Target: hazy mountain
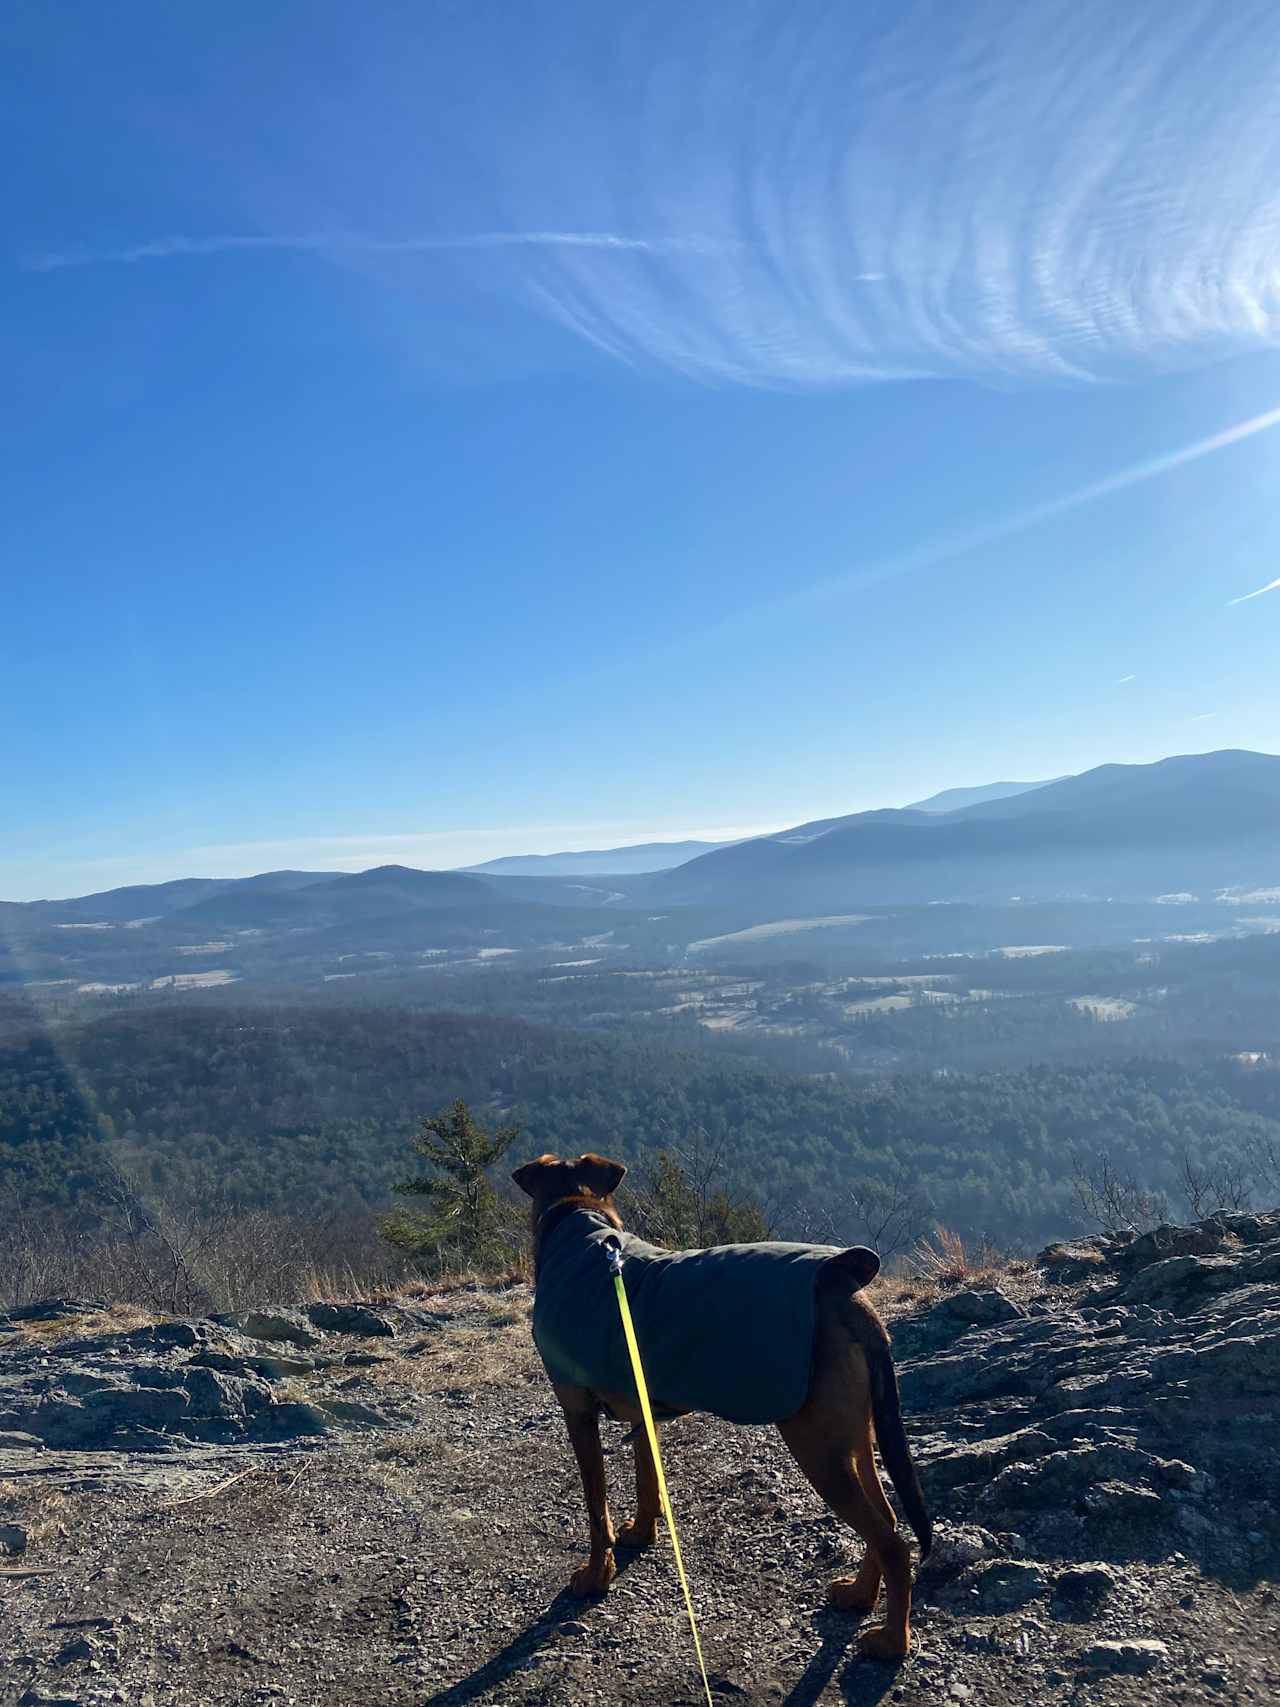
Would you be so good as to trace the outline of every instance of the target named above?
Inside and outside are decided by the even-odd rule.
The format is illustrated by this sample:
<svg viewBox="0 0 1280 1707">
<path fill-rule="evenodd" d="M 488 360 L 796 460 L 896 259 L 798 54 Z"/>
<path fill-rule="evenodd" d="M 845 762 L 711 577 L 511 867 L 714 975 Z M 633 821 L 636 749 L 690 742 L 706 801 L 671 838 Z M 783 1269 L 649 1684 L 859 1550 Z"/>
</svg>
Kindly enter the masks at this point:
<svg viewBox="0 0 1280 1707">
<path fill-rule="evenodd" d="M 960 810 L 976 805 L 1018 796 L 1047 786 L 1046 781 L 1023 782 L 1004 781 L 975 787 L 952 787 L 912 804 L 905 809 L 933 813 L 942 813 Z"/>
<path fill-rule="evenodd" d="M 594 860 L 595 855 L 530 856 L 538 875 L 510 874 L 511 859 L 472 871 L 422 871 L 394 864 L 356 873 L 270 872 L 239 880 L 195 878 L 123 888 L 71 900 L 5 905 L 5 933 L 12 942 L 42 940 L 49 955 L 77 954 L 77 969 L 88 966 L 93 926 L 116 928 L 107 934 L 144 942 L 187 931 L 359 932 L 372 925 L 394 936 L 395 921 L 448 912 L 450 940 L 467 931 L 482 939 L 500 929 L 524 938 L 600 928 L 570 918 L 601 907 L 640 912 L 681 905 L 735 910 L 734 928 L 773 918 L 847 912 L 931 901 L 1087 898 L 1147 899 L 1178 891 L 1210 897 L 1221 887 L 1280 885 L 1280 757 L 1226 751 L 1172 758 L 1150 765 L 1111 765 L 950 811 L 914 808 L 859 813 L 801 824 L 774 835 L 719 847 L 661 871 L 596 875 L 594 882 L 544 870 L 542 859 Z M 698 845 L 687 842 L 609 851 L 644 858 Z M 162 922 L 137 932 L 120 928 L 148 918 Z"/>
<path fill-rule="evenodd" d="M 563 852 L 544 855 L 507 856 L 464 868 L 467 872 L 509 876 L 588 875 L 592 876 L 640 874 L 670 869 L 702 855 L 734 844 L 688 840 L 679 842 L 642 844 L 587 852 Z"/>
<path fill-rule="evenodd" d="M 494 905 L 497 897 L 482 878 L 451 871 L 426 871 L 390 864 L 357 873 L 327 874 L 324 880 L 287 892 L 265 893 L 259 888 L 209 896 L 183 911 L 182 918 L 198 919 L 209 926 L 262 926 L 269 923 L 294 924 L 345 924 L 431 910 Z"/>
<path fill-rule="evenodd" d="M 1014 796 L 978 803 L 955 812 L 886 811 L 818 822 L 711 854 L 649 880 L 647 893 L 666 903 L 728 904 L 811 913 L 844 908 L 960 898 L 1079 894 L 1137 896 L 1280 879 L 1280 757 L 1229 751 L 1173 758 L 1148 766 L 1109 765 Z"/>
<path fill-rule="evenodd" d="M 964 810 L 964 818 L 1021 818 L 1030 814 L 1086 812 L 1131 821 L 1136 829 L 1167 821 L 1184 824 L 1190 833 L 1229 836 L 1271 824 L 1270 814 L 1280 796 L 1280 758 L 1268 754 L 1229 749 L 1203 754 L 1175 756 L 1147 765 L 1109 764 L 1043 785 L 1032 794 L 980 803 Z"/>
<path fill-rule="evenodd" d="M 422 871 L 394 864 L 356 873 L 273 871 L 242 879 L 182 879 L 154 885 L 137 885 L 66 900 L 5 904 L 5 917 L 13 928 L 128 923 L 155 920 L 212 927 L 245 928 L 337 922 L 449 907 L 485 907 L 518 899 L 499 892 L 496 880 L 454 871 Z"/>
<path fill-rule="evenodd" d="M 8 904 L 30 913 L 59 918 L 127 922 L 137 919 L 165 917 L 220 895 L 286 893 L 332 880 L 334 873 L 280 870 L 238 879 L 188 878 L 147 885 L 132 885 L 73 898 Z"/>
</svg>

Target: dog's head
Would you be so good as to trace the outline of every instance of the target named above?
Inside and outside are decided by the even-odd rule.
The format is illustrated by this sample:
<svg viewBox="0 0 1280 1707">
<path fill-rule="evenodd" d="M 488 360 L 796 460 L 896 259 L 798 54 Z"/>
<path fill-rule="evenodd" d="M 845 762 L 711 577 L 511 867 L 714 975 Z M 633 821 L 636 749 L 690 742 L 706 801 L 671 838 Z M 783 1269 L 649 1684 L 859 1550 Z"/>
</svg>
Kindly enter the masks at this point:
<svg viewBox="0 0 1280 1707">
<path fill-rule="evenodd" d="M 561 1202 L 575 1202 L 604 1211 L 620 1227 L 621 1223 L 611 1198 L 627 1171 L 624 1165 L 590 1152 L 573 1159 L 562 1159 L 552 1154 L 545 1154 L 516 1169 L 511 1178 L 531 1198 L 534 1225 L 550 1207 Z"/>
</svg>

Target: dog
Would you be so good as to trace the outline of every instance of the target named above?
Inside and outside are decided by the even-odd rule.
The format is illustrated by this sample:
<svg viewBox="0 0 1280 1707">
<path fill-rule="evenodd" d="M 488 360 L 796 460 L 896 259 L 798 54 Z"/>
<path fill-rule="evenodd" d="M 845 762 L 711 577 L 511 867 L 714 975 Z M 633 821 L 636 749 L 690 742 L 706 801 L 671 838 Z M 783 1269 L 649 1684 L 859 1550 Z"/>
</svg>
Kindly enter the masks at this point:
<svg viewBox="0 0 1280 1707">
<path fill-rule="evenodd" d="M 613 1197 L 627 1170 L 618 1162 L 588 1152 L 571 1161 L 546 1153 L 516 1170 L 512 1179 L 530 1197 L 535 1263 L 534 1339 L 561 1407 L 582 1480 L 590 1532 L 589 1557 L 569 1580 L 572 1593 L 585 1597 L 605 1594 L 616 1573 L 614 1547 L 643 1548 L 655 1540 L 659 1503 L 656 1469 L 643 1428 L 635 1429 L 636 1514 L 616 1532 L 609 1512 L 598 1418 L 642 1421 L 609 1269 L 609 1246 L 618 1247 L 656 1420 L 702 1410 L 745 1423 L 774 1422 L 800 1469 L 827 1506 L 862 1537 L 866 1550 L 858 1572 L 831 1582 L 828 1598 L 840 1609 L 869 1613 L 886 1587 L 885 1620 L 861 1634 L 860 1649 L 877 1659 L 901 1659 L 910 1647 L 911 1558 L 876 1470 L 874 1440 L 925 1559 L 931 1547 L 931 1522 L 905 1434 L 887 1332 L 873 1307 L 859 1294 L 881 1267 L 872 1250 L 772 1243 L 671 1253 L 626 1234 Z"/>
</svg>

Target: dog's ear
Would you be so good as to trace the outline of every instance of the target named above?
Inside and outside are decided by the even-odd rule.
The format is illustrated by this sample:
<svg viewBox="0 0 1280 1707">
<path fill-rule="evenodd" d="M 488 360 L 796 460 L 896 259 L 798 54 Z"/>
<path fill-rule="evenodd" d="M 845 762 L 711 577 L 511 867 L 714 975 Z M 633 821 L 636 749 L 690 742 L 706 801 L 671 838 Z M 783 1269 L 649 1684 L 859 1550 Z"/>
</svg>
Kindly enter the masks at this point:
<svg viewBox="0 0 1280 1707">
<path fill-rule="evenodd" d="M 558 1165 L 559 1157 L 546 1153 L 515 1170 L 511 1176 L 513 1180 L 524 1192 L 532 1197 L 536 1192 L 540 1176 L 547 1167 Z"/>
<path fill-rule="evenodd" d="M 586 1153 L 579 1157 L 574 1169 L 576 1178 L 597 1197 L 607 1198 L 615 1191 L 628 1171 L 624 1165 L 593 1153 Z"/>
</svg>

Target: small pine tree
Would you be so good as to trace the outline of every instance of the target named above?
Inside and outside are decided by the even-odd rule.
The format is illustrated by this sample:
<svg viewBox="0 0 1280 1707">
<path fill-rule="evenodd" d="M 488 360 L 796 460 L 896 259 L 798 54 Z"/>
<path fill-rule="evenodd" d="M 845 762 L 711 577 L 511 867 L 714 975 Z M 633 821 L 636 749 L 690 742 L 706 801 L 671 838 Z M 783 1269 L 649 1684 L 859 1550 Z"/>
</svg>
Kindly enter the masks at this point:
<svg viewBox="0 0 1280 1707">
<path fill-rule="evenodd" d="M 660 1151 L 649 1168 L 647 1182 L 633 1196 L 639 1231 L 672 1249 L 764 1240 L 770 1236 L 769 1220 L 753 1197 L 735 1197 L 715 1183 L 714 1174 L 719 1171 L 719 1155 L 695 1172 L 667 1151 Z"/>
<path fill-rule="evenodd" d="M 489 1135 L 477 1124 L 467 1103 L 459 1097 L 448 1109 L 424 1118 L 412 1146 L 431 1171 L 395 1184 L 395 1192 L 427 1199 L 426 1213 L 402 1210 L 383 1218 L 382 1231 L 387 1240 L 420 1262 L 432 1266 L 489 1264 L 511 1257 L 515 1244 L 515 1212 L 496 1193 L 488 1175 L 519 1135 L 520 1127 L 503 1127 Z"/>
</svg>

